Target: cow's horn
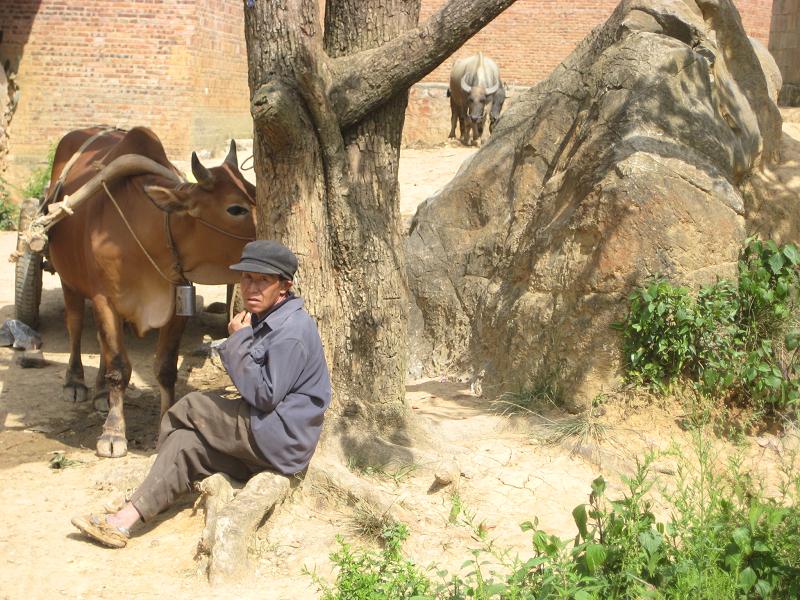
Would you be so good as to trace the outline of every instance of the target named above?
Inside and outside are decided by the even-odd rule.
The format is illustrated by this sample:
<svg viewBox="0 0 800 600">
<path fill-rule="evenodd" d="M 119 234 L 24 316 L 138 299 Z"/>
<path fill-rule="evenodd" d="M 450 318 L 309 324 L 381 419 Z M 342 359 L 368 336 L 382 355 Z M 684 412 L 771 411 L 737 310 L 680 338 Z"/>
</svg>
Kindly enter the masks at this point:
<svg viewBox="0 0 800 600">
<path fill-rule="evenodd" d="M 497 92 L 499 88 L 500 84 L 498 81 L 496 84 L 486 89 L 485 92 L 486 95 L 491 95 Z"/>
<path fill-rule="evenodd" d="M 468 83 L 467 81 L 467 77 L 466 75 L 462 77 L 461 82 L 461 87 L 464 92 L 469 93 L 471 92 L 471 87 Z"/>
<path fill-rule="evenodd" d="M 236 146 L 235 141 L 232 139 L 230 144 L 230 148 L 224 162 L 229 164 L 238 169 L 238 162 Z"/>
<path fill-rule="evenodd" d="M 202 187 L 209 187 L 213 185 L 214 181 L 212 173 L 205 167 L 202 164 L 197 156 L 196 152 L 193 151 L 191 161 L 192 172 L 198 184 Z"/>
</svg>

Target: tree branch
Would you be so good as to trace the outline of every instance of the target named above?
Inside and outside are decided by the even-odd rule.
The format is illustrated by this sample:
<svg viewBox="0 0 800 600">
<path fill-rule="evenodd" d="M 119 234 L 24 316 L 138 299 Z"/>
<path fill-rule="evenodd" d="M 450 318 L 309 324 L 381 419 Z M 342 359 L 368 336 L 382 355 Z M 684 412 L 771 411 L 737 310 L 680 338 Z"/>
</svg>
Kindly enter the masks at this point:
<svg viewBox="0 0 800 600">
<path fill-rule="evenodd" d="M 333 65 L 334 77 L 330 95 L 331 101 L 342 128 L 354 124 L 377 106 L 386 101 L 399 91 L 406 89 L 432 71 L 474 34 L 512 4 L 516 0 L 451 0 L 422 25 L 402 35 L 379 47 L 336 59 Z"/>
</svg>

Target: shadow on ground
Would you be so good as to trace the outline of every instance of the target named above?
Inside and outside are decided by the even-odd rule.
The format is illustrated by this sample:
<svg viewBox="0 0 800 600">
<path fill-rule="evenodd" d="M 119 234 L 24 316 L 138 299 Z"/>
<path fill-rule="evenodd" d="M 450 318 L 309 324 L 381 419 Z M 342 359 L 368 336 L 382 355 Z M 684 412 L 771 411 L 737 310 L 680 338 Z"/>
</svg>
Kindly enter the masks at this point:
<svg viewBox="0 0 800 600">
<path fill-rule="evenodd" d="M 0 371 L 2 378 L 0 397 L 0 468 L 7 468 L 25 462 L 48 460 L 54 452 L 85 448 L 93 449 L 106 417 L 94 409 L 91 400 L 83 403 L 72 403 L 62 399 L 62 387 L 69 357 L 69 341 L 64 323 L 63 300 L 59 289 L 44 289 L 42 295 L 39 332 L 43 340 L 43 350 L 47 365 L 41 368 L 22 368 L 18 362 L 23 352 L 9 348 L 0 348 Z M 151 331 L 141 338 L 126 330 L 125 346 L 132 364 L 131 386 L 125 400 L 125 414 L 130 453 L 150 453 L 155 447 L 160 416 L 160 398 L 152 365 L 158 332 Z M 209 378 L 193 381 L 189 374 L 206 364 L 206 356 L 197 353 L 205 340 L 226 337 L 226 315 L 203 312 L 191 320 L 182 340 L 176 397 L 198 389 L 210 389 L 203 384 Z M 82 340 L 82 354 L 86 384 L 91 389 L 94 385 L 99 363 L 99 348 L 90 303 L 87 302 Z M 14 305 L 0 306 L 0 323 L 14 316 Z"/>
</svg>

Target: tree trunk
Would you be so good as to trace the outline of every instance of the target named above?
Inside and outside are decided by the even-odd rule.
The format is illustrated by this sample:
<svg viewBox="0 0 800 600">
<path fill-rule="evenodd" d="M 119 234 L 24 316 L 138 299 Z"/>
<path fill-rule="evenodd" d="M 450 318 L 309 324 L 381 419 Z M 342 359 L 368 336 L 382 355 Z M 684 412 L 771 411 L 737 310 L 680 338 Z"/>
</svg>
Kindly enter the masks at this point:
<svg viewBox="0 0 800 600">
<path fill-rule="evenodd" d="M 407 288 L 397 193 L 399 151 L 409 85 L 432 70 L 464 41 L 514 1 L 510 0 L 453 0 L 416 31 L 420 0 L 327 0 L 323 34 L 316 0 L 264 0 L 245 3 L 245 23 L 254 118 L 259 237 L 281 240 L 297 253 L 301 262 L 296 285 L 319 324 L 332 375 L 334 400 L 325 429 L 346 442 L 358 443 L 356 434 L 382 435 L 401 445 L 408 444 L 404 383 L 407 359 Z"/>
</svg>

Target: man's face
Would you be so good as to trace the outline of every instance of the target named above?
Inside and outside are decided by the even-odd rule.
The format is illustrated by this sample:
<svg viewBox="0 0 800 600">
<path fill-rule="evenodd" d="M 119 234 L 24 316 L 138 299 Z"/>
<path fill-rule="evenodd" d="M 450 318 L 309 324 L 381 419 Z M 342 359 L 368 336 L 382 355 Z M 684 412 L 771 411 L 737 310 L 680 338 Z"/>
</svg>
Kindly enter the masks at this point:
<svg viewBox="0 0 800 600">
<path fill-rule="evenodd" d="M 241 292 L 245 307 L 249 312 L 261 315 L 285 298 L 292 285 L 291 281 L 286 280 L 277 275 L 251 272 L 243 272 L 241 276 Z"/>
</svg>

